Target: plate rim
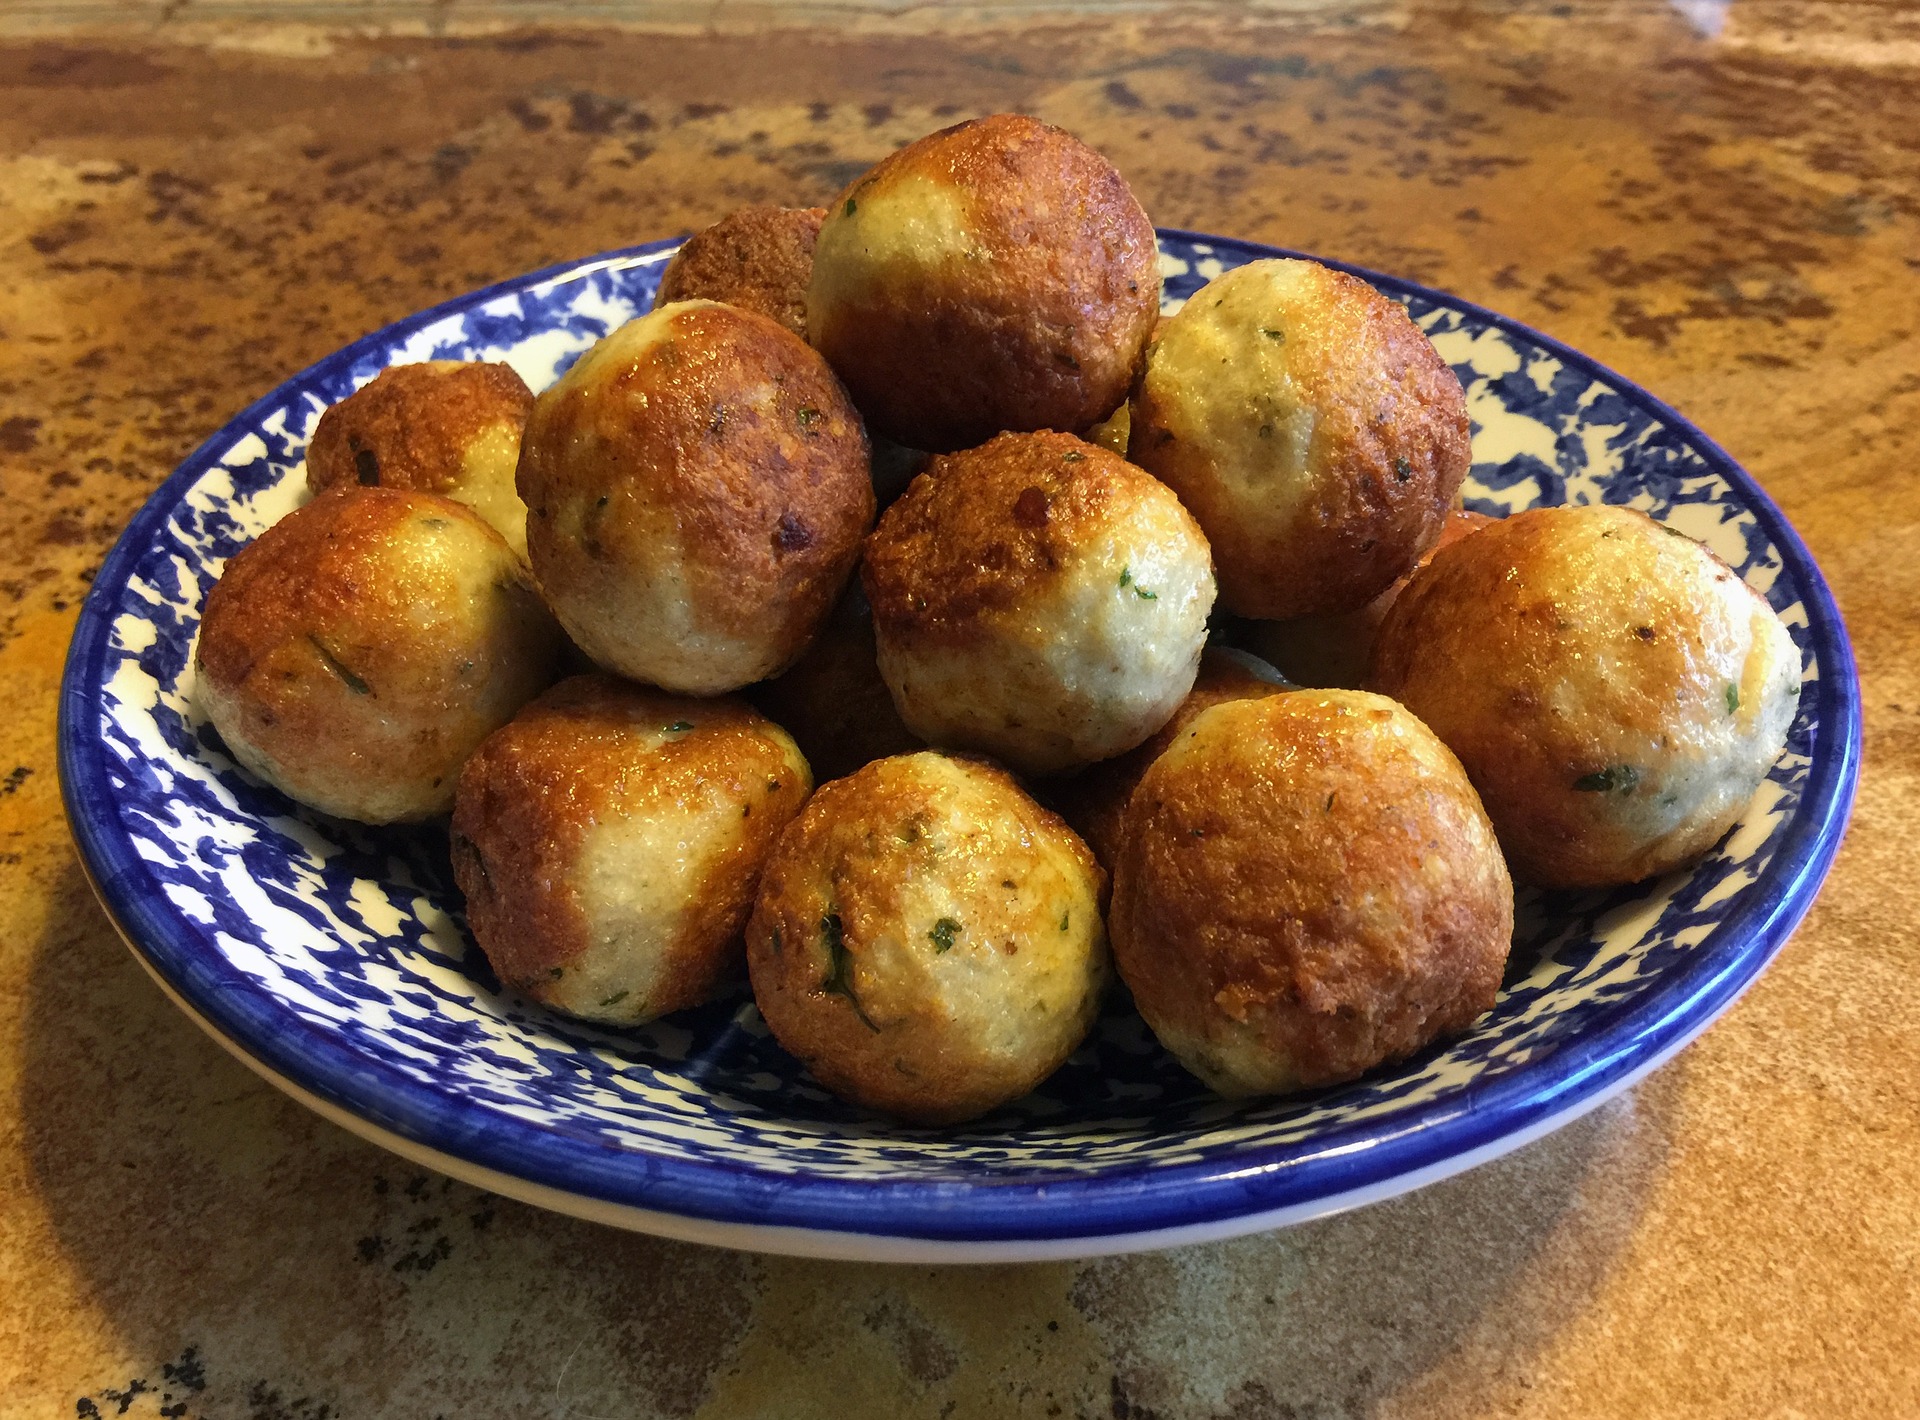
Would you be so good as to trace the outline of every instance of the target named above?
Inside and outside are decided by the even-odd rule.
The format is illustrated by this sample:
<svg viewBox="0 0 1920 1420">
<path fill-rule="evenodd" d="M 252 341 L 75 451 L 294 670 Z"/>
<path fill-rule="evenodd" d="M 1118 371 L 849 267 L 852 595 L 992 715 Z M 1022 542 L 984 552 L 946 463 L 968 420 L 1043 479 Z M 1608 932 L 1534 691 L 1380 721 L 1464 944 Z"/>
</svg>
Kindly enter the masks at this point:
<svg viewBox="0 0 1920 1420">
<path fill-rule="evenodd" d="M 99 732 L 100 670 L 113 630 L 113 603 L 133 562 L 193 484 L 289 392 L 446 317 L 550 283 L 661 259 L 683 240 L 672 237 L 547 266 L 419 310 L 347 344 L 272 387 L 206 438 L 145 500 L 102 563 L 77 618 L 59 695 L 58 764 L 63 803 L 84 866 L 110 917 L 141 961 L 195 1019 L 277 1085 L 290 1084 L 377 1131 L 480 1170 L 591 1203 L 765 1234 L 771 1229 L 998 1253 L 1034 1244 L 1108 1252 L 1123 1238 L 1218 1227 L 1214 1237 L 1295 1220 L 1357 1193 L 1368 1201 L 1420 1185 L 1437 1165 L 1472 1156 L 1465 1168 L 1584 1113 L 1668 1057 L 1710 1025 L 1769 964 L 1809 909 L 1840 845 L 1858 786 L 1861 734 L 1858 675 L 1843 619 L 1814 557 L 1764 489 L 1697 425 L 1635 382 L 1527 324 L 1418 282 L 1289 249 L 1175 227 L 1157 235 L 1218 253 L 1309 259 L 1496 326 L 1608 385 L 1670 428 L 1741 494 L 1799 584 L 1820 673 L 1814 684 L 1814 736 L 1802 799 L 1751 899 L 1712 929 L 1654 998 L 1605 1011 L 1582 1038 L 1554 1052 L 1548 1074 L 1528 1070 L 1378 1119 L 1346 1123 L 1317 1136 L 1306 1158 L 1298 1145 L 1268 1144 L 1218 1158 L 1012 1180 L 857 1179 L 773 1172 L 741 1162 L 653 1156 L 487 1109 L 408 1076 L 312 1027 L 223 960 L 211 963 L 173 940 L 182 920 L 128 842 L 103 761 Z M 871 1256 L 872 1247 L 817 1254 Z"/>
</svg>

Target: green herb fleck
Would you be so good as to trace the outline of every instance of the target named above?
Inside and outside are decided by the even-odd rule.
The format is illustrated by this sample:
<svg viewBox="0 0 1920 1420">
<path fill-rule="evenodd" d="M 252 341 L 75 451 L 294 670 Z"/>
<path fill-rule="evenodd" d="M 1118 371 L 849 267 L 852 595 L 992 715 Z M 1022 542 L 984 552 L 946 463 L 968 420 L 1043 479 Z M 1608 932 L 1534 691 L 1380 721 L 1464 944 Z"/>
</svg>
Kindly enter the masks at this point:
<svg viewBox="0 0 1920 1420">
<path fill-rule="evenodd" d="M 1065 932 L 1069 930 L 1070 926 L 1071 911 L 1069 909 L 1063 913 L 1060 923 L 1059 931 Z"/>
<path fill-rule="evenodd" d="M 1134 580 L 1131 573 L 1130 567 L 1123 567 L 1119 580 L 1119 586 L 1123 588 L 1131 588 L 1138 597 L 1148 600 L 1157 600 L 1157 592 L 1146 589 L 1138 585 Z"/>
<path fill-rule="evenodd" d="M 1268 339 L 1279 342 L 1285 342 L 1285 332 L 1279 329 L 1262 327 L 1259 332 Z"/>
<path fill-rule="evenodd" d="M 427 517 L 420 520 L 422 526 L 430 530 L 441 530 L 449 526 L 448 520 L 440 517 Z"/>
<path fill-rule="evenodd" d="M 601 1008 L 611 1007 L 622 1001 L 630 994 L 628 990 L 622 989 L 603 999 L 600 1003 Z"/>
<path fill-rule="evenodd" d="M 1404 456 L 1397 456 L 1394 461 L 1394 470 L 1397 481 L 1406 482 L 1411 478 L 1412 468 L 1410 461 Z"/>
<path fill-rule="evenodd" d="M 849 1002 L 859 1019 L 871 1030 L 879 1029 L 866 1014 L 858 999 L 853 986 L 850 956 L 845 947 L 843 925 L 838 913 L 829 913 L 821 919 L 820 927 L 823 944 L 828 953 L 829 962 L 828 972 L 820 987 L 823 991 L 844 996 Z"/>
<path fill-rule="evenodd" d="M 1731 715 L 1737 713 L 1740 703 L 1740 696 L 1738 686 L 1730 682 L 1725 688 L 1725 697 L 1727 713 Z"/>
<path fill-rule="evenodd" d="M 1070 463 L 1084 461 L 1084 455 L 1078 452 L 1070 451 L 1063 455 L 1063 462 Z"/>
<path fill-rule="evenodd" d="M 812 429 L 821 417 L 818 409 L 811 406 L 801 406 L 796 413 L 796 419 L 803 429 Z"/>
<path fill-rule="evenodd" d="M 1685 539 L 1687 535 L 1672 526 L 1660 524 L 1662 531 L 1671 536 Z"/>
<path fill-rule="evenodd" d="M 371 688 L 367 682 L 348 667 L 316 636 L 309 634 L 307 638 L 318 653 L 327 669 L 345 684 L 350 691 L 358 695 L 372 695 Z"/>
<path fill-rule="evenodd" d="M 678 720 L 664 727 L 664 733 L 675 734 L 687 732 L 694 728 L 693 723 L 683 720 Z"/>
<path fill-rule="evenodd" d="M 564 974 L 564 969 L 558 965 L 550 968 L 549 975 L 551 979 L 559 980 Z"/>
<path fill-rule="evenodd" d="M 777 926 L 770 931 L 770 946 L 774 956 L 782 955 L 783 946 L 781 932 Z"/>
<path fill-rule="evenodd" d="M 1622 764 L 1608 767 L 1582 776 L 1575 780 L 1572 787 L 1577 791 L 1586 792 L 1609 793 L 1613 792 L 1630 793 L 1639 782 L 1642 775 L 1636 767 Z"/>
<path fill-rule="evenodd" d="M 945 953 L 953 947 L 957 935 L 963 930 L 961 924 L 953 918 L 943 917 L 937 921 L 928 934 L 929 939 L 933 944 L 937 953 Z"/>
<path fill-rule="evenodd" d="M 856 211 L 856 201 L 851 197 L 846 200 L 843 216 L 850 217 L 854 215 Z"/>
</svg>

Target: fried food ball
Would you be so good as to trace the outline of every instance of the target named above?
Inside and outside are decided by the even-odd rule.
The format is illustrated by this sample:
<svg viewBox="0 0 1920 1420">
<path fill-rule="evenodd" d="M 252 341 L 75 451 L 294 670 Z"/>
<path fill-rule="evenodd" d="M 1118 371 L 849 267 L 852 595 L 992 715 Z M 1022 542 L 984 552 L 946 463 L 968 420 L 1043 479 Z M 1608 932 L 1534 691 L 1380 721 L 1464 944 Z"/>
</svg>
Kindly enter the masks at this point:
<svg viewBox="0 0 1920 1420">
<path fill-rule="evenodd" d="M 688 239 L 672 257 L 662 275 L 655 306 L 696 299 L 719 301 L 768 316 L 804 340 L 807 334 L 804 300 L 817 240 L 827 209 L 766 207 L 741 208 Z"/>
<path fill-rule="evenodd" d="M 1160 280 L 1155 232 L 1124 180 L 1106 159 L 1060 129 L 1025 116 L 1002 114 L 957 125 L 920 139 L 883 160 L 833 200 L 820 233 L 806 299 L 809 337 L 838 371 L 873 428 L 900 443 L 937 452 L 970 447 L 1006 430 L 1085 430 L 1112 413 L 1125 398 L 1158 309 Z"/>
<path fill-rule="evenodd" d="M 1295 688 L 1274 668 L 1249 653 L 1210 643 L 1203 652 L 1193 688 L 1164 726 L 1136 748 L 1118 757 L 1100 762 L 1046 789 L 1046 801 L 1081 835 L 1102 865 L 1110 871 L 1117 860 L 1127 807 L 1134 790 L 1151 765 L 1202 711 L 1227 701 L 1263 697 Z"/>
<path fill-rule="evenodd" d="M 1401 306 L 1352 276 L 1304 260 L 1259 260 L 1223 273 L 1194 295 L 1150 344 L 1132 410 L 1129 457 L 1173 487 L 1212 541 L 1223 606 L 1239 615 L 1275 619 L 1357 610 L 1407 572 L 1435 539 L 1470 466 L 1469 421 L 1459 380 Z"/>
<path fill-rule="evenodd" d="M 1033 1089 L 1075 1050 L 1094 1019 L 1108 968 L 1100 910 L 1101 874 L 1083 843 L 1060 820 L 1027 797 L 1007 773 L 986 763 L 925 752 L 875 761 L 848 778 L 824 785 L 781 839 L 768 866 L 747 934 L 750 976 L 759 1010 L 777 1039 L 836 1096 L 923 1124 L 947 1124 L 974 1118 Z"/>
<path fill-rule="evenodd" d="M 1799 699 L 1801 659 L 1790 634 L 1768 604 L 1709 550 L 1631 509 L 1591 506 L 1536 509 L 1501 521 L 1439 553 L 1398 598 L 1375 642 L 1371 682 L 1408 705 L 1459 755 L 1484 800 L 1516 873 L 1543 885 L 1570 887 L 1631 883 L 1682 866 L 1706 852 L 1735 822 L 1784 746 Z"/>
<path fill-rule="evenodd" d="M 788 734 L 737 700 L 677 697 L 595 673 L 563 680 L 481 744 L 459 776 L 452 826 L 453 866 L 474 935 L 501 981 L 568 1015 L 614 1024 L 635 1024 L 712 999 L 739 983 L 744 965 L 742 935 L 767 858 L 813 788 L 809 767 Z"/>
<path fill-rule="evenodd" d="M 527 430 L 517 480 L 529 507 L 529 553 L 541 589 L 573 639 L 602 667 L 679 692 L 714 695 L 762 679 L 792 664 L 828 613 L 851 572 L 875 509 L 861 420 L 823 360 L 799 339 L 764 316 L 712 302 L 692 301 L 664 306 L 605 337 L 537 400 Z"/>
<path fill-rule="evenodd" d="M 353 394 L 325 411 L 316 425 L 307 450 L 307 485 L 315 495 L 342 487 L 377 486 L 440 494 L 469 506 L 498 531 L 521 558 L 526 556 L 526 508 L 514 486 L 522 432 L 534 400 L 530 390 L 512 367 L 500 363 L 431 361 L 390 367 Z"/>
<path fill-rule="evenodd" d="M 1267 659 L 1289 679 L 1305 687 L 1360 688 L 1365 685 L 1373 642 L 1392 604 L 1414 574 L 1410 572 L 1358 611 L 1296 618 L 1285 621 L 1247 621 L 1238 628 L 1238 639 L 1252 652 Z M 1448 513 L 1438 540 L 1421 558 L 1414 571 L 1427 564 L 1437 551 L 1495 520 L 1486 515 L 1456 507 Z"/>
<path fill-rule="evenodd" d="M 938 458 L 887 512 L 867 545 L 862 575 L 874 618 L 880 668 L 905 726 L 931 743 L 986 751 L 1029 773 L 1057 773 L 1131 750 L 1164 724 L 1192 686 L 1215 592 L 1205 537 L 1169 489 L 1124 460 L 1067 434 L 1006 434 L 976 449 Z"/>
<path fill-rule="evenodd" d="M 924 745 L 901 721 L 879 670 L 870 610 L 857 581 L 850 585 L 828 620 L 800 660 L 782 675 L 751 689 L 752 700 L 796 739 L 820 782 L 841 778 L 876 759 L 917 750 Z"/>
<path fill-rule="evenodd" d="M 1458 760 L 1412 713 L 1384 697 L 1353 691 L 1298 691 L 1219 705 L 1202 712 L 1146 773 L 1129 804 L 1109 917 L 1116 963 L 1139 1009 L 1162 1044 L 1211 1088 L 1230 1096 L 1270 1094 L 1344 1081 L 1463 1030 L 1494 1003 L 1511 943 L 1514 893 L 1491 826 Z"/>
<path fill-rule="evenodd" d="M 445 813 L 452 806 L 455 776 L 473 749 L 553 680 L 565 639 L 531 586 L 525 566 L 496 531 L 465 505 L 429 494 L 373 487 L 319 498 L 279 521 L 231 560 L 206 600 L 196 652 L 197 698 L 239 763 L 292 798 L 329 814 L 374 823 L 423 820 Z"/>
</svg>

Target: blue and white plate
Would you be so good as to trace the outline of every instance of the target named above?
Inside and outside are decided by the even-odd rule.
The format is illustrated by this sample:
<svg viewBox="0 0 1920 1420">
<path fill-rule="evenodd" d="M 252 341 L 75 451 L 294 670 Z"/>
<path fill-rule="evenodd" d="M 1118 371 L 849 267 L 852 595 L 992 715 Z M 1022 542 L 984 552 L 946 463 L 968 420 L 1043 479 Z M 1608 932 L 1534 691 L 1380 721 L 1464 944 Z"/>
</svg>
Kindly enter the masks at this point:
<svg viewBox="0 0 1920 1420">
<path fill-rule="evenodd" d="M 528 275 L 408 318 L 319 362 L 243 412 L 176 471 L 138 513 L 101 570 L 79 620 L 62 687 L 59 761 L 70 822 L 102 899 L 142 962 L 183 1009 L 256 1071 L 330 1118 L 412 1159 L 505 1194 L 605 1222 L 693 1240 L 809 1255 L 927 1261 L 1077 1256 L 1223 1237 L 1291 1222 L 1392 1195 L 1492 1158 L 1566 1122 L 1653 1069 L 1709 1024 L 1762 970 L 1809 907 L 1840 839 L 1856 783 L 1860 740 L 1857 681 L 1845 632 L 1820 572 L 1778 510 L 1726 455 L 1671 409 L 1593 361 L 1501 316 L 1403 280 L 1356 272 L 1407 305 L 1464 382 L 1475 427 L 1470 505 L 1488 512 L 1597 500 L 1639 507 L 1715 549 L 1781 612 L 1803 654 L 1803 692 L 1787 750 L 1735 831 L 1695 870 L 1618 891 L 1523 896 L 1512 969 L 1496 1008 L 1466 1037 L 1350 1085 L 1277 1102 L 1227 1102 L 1210 1095 L 1163 1053 L 1131 1010 L 1113 1008 L 1085 1047 L 1033 1095 L 961 1130 L 902 1128 L 837 1102 L 776 1046 L 744 998 L 621 1032 L 565 1021 L 501 989 L 465 931 L 440 829 L 369 830 L 294 805 L 237 768 L 195 705 L 190 649 L 203 602 L 228 557 L 303 498 L 303 447 L 321 411 L 391 364 L 435 358 L 506 360 L 539 390 L 600 336 L 648 308 L 672 243 L 657 243 Z M 1282 251 L 1169 231 L 1161 237 L 1168 309 L 1222 269 Z"/>
</svg>

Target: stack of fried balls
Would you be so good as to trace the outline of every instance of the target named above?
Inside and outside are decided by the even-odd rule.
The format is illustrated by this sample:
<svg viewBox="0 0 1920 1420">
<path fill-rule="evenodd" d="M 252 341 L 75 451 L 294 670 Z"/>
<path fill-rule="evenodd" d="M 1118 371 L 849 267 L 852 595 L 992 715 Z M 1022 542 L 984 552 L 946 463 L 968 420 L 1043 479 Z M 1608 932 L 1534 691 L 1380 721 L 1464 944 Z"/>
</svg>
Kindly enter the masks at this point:
<svg viewBox="0 0 1920 1420">
<path fill-rule="evenodd" d="M 716 999 L 746 980 L 773 1036 L 844 1100 L 927 1126 L 972 1120 L 1032 1090 L 1084 1041 L 1114 973 L 1167 1051 L 1222 1095 L 1267 1095 L 1348 1080 L 1465 1030 L 1495 1002 L 1513 935 L 1513 872 L 1543 887 L 1625 884 L 1686 865 L 1727 832 L 1781 750 L 1800 688 L 1798 653 L 1770 606 L 1702 546 L 1622 507 L 1543 508 L 1496 522 L 1457 507 L 1471 452 L 1462 386 L 1402 307 L 1352 276 L 1303 260 L 1259 260 L 1220 275 L 1164 320 L 1154 228 L 1113 165 L 1057 127 L 1005 114 L 938 131 L 889 156 L 821 209 L 746 209 L 691 238 L 665 269 L 655 310 L 609 334 L 537 397 L 504 365 L 435 363 L 392 368 L 322 416 L 307 453 L 312 499 L 234 557 L 207 602 L 196 656 L 199 700 L 238 763 L 304 804 L 371 824 L 451 817 L 452 859 L 473 933 L 503 984 L 570 1016 L 625 1026 Z"/>
</svg>

